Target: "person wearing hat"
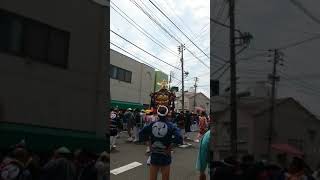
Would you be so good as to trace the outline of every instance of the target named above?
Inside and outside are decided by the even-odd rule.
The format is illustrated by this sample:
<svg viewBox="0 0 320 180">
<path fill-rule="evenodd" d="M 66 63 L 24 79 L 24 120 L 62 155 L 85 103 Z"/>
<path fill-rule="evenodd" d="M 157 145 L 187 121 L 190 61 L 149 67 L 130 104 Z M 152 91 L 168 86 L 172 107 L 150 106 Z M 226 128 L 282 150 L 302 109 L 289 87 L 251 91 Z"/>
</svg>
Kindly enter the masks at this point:
<svg viewBox="0 0 320 180">
<path fill-rule="evenodd" d="M 133 141 L 132 132 L 134 124 L 134 116 L 131 108 L 128 108 L 124 115 L 124 121 L 127 122 L 127 128 L 128 134 L 129 136 L 128 141 L 131 141 L 129 142 Z"/>
<path fill-rule="evenodd" d="M 76 169 L 71 159 L 72 154 L 70 150 L 64 146 L 59 148 L 54 152 L 53 158 L 43 167 L 40 177 L 40 180 L 74 180 L 76 176 Z"/>
<path fill-rule="evenodd" d="M 178 143 L 176 144 L 182 143 L 182 137 L 180 134 L 178 128 L 174 127 L 172 123 L 167 120 L 168 108 L 165 106 L 158 106 L 157 113 L 159 117 L 159 120 L 151 123 L 142 129 L 139 134 L 140 138 L 140 141 L 150 141 L 150 147 L 151 151 L 150 156 L 150 180 L 157 180 L 157 175 L 160 170 L 162 174 L 162 180 L 169 180 L 170 174 L 171 155 L 172 143 Z"/>
</svg>

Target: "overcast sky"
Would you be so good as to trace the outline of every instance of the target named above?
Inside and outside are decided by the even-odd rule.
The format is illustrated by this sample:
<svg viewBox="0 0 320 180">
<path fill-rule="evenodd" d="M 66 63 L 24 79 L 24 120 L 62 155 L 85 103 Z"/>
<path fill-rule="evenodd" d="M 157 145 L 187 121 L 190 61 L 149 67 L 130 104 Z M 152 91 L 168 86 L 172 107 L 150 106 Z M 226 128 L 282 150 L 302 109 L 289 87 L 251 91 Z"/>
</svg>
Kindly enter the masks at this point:
<svg viewBox="0 0 320 180">
<path fill-rule="evenodd" d="M 320 34 L 320 25 L 305 14 L 289 0 L 238 0 L 236 4 L 236 22 L 237 28 L 244 32 L 250 32 L 254 37 L 250 45 L 250 48 L 237 57 L 249 57 L 263 52 L 261 49 L 277 48 L 295 42 L 301 41 Z M 320 46 L 320 38 L 282 51 L 284 54 L 284 66 L 279 67 L 280 76 L 280 80 L 278 92 L 279 97 L 293 97 L 319 117 L 320 113 L 319 103 L 320 99 L 320 70 L 319 72 L 320 62 L 319 54 Z M 256 81 L 267 81 L 267 75 L 272 72 L 271 64 L 267 59 L 271 59 L 265 55 L 245 61 L 239 61 L 237 65 L 238 66 L 239 86 L 245 88 Z M 212 39 L 212 53 L 228 58 L 228 50 L 226 47 L 228 44 L 228 30 L 221 28 L 217 25 L 213 24 L 211 27 L 211 33 L 219 31 L 218 36 Z M 295 0 L 311 13 L 315 17 L 320 19 L 320 1 L 316 0 Z M 222 6 L 222 0 L 213 0 L 211 6 L 215 1 L 215 7 L 210 7 L 215 19 L 217 17 L 217 10 Z M 213 71 L 221 66 L 216 59 L 212 59 L 211 67 Z M 224 76 L 221 78 L 223 85 L 228 86 L 229 72 L 226 72 Z M 224 16 L 225 18 L 227 13 L 225 10 Z"/>
<path fill-rule="evenodd" d="M 177 48 L 178 42 L 148 18 L 132 1 L 136 2 L 148 12 L 168 31 L 181 42 L 186 44 L 186 48 L 190 50 L 195 56 L 199 58 L 208 66 L 210 66 L 210 62 L 208 57 L 210 52 L 209 43 L 210 39 L 210 27 L 209 23 L 210 11 L 210 0 L 151 0 L 201 49 L 205 54 L 198 49 L 168 20 L 155 8 L 149 0 L 112 0 L 111 6 L 121 13 L 117 6 L 131 18 L 140 26 L 151 35 L 167 47 L 162 48 L 139 31 L 122 17 L 111 7 L 110 29 L 116 32 L 130 41 L 154 55 L 176 67 L 181 67 L 180 60 Z M 210 97 L 210 69 L 203 64 L 186 50 L 184 54 L 185 62 L 185 71 L 190 72 L 186 79 L 185 88 L 188 89 L 194 84 L 194 77 L 199 76 L 198 90 Z M 173 70 L 174 76 L 172 86 L 177 85 L 181 88 L 181 83 L 177 79 L 181 80 L 181 71 L 166 64 L 140 50 L 112 33 L 110 33 L 111 38 L 111 42 L 116 44 L 139 58 L 147 63 L 168 74 Z M 127 53 L 112 45 L 110 45 L 112 49 L 120 52 L 130 57 Z"/>
</svg>

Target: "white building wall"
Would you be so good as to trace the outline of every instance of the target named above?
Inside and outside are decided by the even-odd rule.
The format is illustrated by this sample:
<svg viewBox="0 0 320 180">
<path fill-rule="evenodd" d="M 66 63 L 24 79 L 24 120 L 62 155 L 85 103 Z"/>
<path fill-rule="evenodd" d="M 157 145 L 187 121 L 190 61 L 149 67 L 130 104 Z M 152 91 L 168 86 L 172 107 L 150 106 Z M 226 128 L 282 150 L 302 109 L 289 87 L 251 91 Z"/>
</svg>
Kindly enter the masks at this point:
<svg viewBox="0 0 320 180">
<path fill-rule="evenodd" d="M 196 101 L 196 106 L 200 106 L 204 107 L 207 111 L 208 113 L 210 109 L 210 99 L 205 96 L 201 94 L 197 94 Z M 185 110 L 194 111 L 194 97 L 191 97 L 185 96 Z M 181 110 L 182 108 L 182 100 L 181 102 L 182 97 L 180 96 L 181 97 L 177 97 L 175 104 L 177 110 Z"/>
<path fill-rule="evenodd" d="M 150 104 L 150 94 L 153 92 L 155 75 L 155 70 L 152 68 L 146 65 L 132 59 L 124 55 L 113 50 L 110 50 L 110 64 L 124 69 L 132 72 L 132 76 L 131 83 L 121 81 L 114 79 L 110 79 L 110 87 L 111 99 L 114 100 L 139 103 L 144 104 Z"/>
<path fill-rule="evenodd" d="M 72 129 L 88 131 L 95 131 L 101 135 L 105 133 L 106 129 L 103 108 L 106 96 L 105 90 L 106 86 L 104 74 L 106 74 L 107 69 L 105 68 L 108 63 L 107 55 L 105 50 L 106 38 L 105 26 L 109 17 L 106 17 L 107 9 L 88 0 L 59 0 L 51 1 L 31 0 L 27 1 L 11 0 L 2 0 L 0 3 L 0 8 L 49 25 L 65 31 L 70 32 L 68 67 L 67 69 L 62 69 L 51 65 L 34 62 L 30 64 L 26 64 L 26 59 L 16 56 L 3 53 L 0 53 L 0 82 L 1 86 L 0 91 L 0 103 L 3 104 L 4 111 L 2 121 L 37 125 L 60 128 Z"/>
</svg>

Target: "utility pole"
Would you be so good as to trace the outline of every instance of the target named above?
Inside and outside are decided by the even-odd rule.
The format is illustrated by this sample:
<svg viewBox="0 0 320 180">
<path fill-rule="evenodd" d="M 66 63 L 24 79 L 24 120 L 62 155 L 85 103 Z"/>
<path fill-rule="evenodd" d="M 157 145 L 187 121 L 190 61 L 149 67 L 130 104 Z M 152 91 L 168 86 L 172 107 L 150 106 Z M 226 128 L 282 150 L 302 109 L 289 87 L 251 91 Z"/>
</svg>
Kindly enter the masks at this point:
<svg viewBox="0 0 320 180">
<path fill-rule="evenodd" d="M 273 51 L 274 55 L 273 53 L 274 58 L 273 59 L 273 70 L 272 74 L 269 75 L 269 79 L 270 79 L 272 84 L 271 93 L 271 97 L 270 101 L 271 106 L 270 113 L 269 127 L 268 144 L 268 160 L 271 160 L 271 148 L 273 140 L 274 132 L 274 127 L 275 113 L 275 109 L 276 91 L 276 82 L 280 80 L 279 76 L 277 76 L 277 66 L 280 61 L 282 61 L 278 48 L 273 50 L 269 50 L 269 51 Z M 279 65 L 283 65 L 282 63 Z"/>
<path fill-rule="evenodd" d="M 196 101 L 197 89 L 198 85 L 197 87 L 198 77 L 195 77 L 194 91 L 194 113 L 196 109 Z"/>
<path fill-rule="evenodd" d="M 171 86 L 173 73 L 174 72 L 170 71 L 169 82 L 169 92 L 171 90 Z"/>
<path fill-rule="evenodd" d="M 178 46 L 179 55 L 181 52 L 181 62 L 182 78 L 182 111 L 184 114 L 184 78 L 185 74 L 184 69 L 184 65 L 183 52 L 185 48 L 184 44 L 180 44 L 182 45 Z"/>
<path fill-rule="evenodd" d="M 231 137 L 230 135 L 231 151 L 233 156 L 237 157 L 237 106 L 237 102 L 236 81 L 236 55 L 235 34 L 235 17 L 234 13 L 235 7 L 235 0 L 229 0 L 229 7 L 230 27 L 230 76 L 231 87 L 230 85 L 231 91 L 230 97 L 231 109 Z"/>
</svg>

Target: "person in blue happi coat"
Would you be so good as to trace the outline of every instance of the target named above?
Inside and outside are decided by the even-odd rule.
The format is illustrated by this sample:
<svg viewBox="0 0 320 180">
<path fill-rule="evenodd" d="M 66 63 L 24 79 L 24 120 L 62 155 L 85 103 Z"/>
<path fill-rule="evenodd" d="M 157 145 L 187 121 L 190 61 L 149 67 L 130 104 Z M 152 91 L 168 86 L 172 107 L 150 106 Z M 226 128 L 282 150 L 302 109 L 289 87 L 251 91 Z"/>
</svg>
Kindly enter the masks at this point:
<svg viewBox="0 0 320 180">
<path fill-rule="evenodd" d="M 171 122 L 168 121 L 167 117 L 169 109 L 165 106 L 158 106 L 157 113 L 160 120 L 153 122 L 142 129 L 139 134 L 140 138 L 140 141 L 150 141 L 150 148 L 151 152 L 150 157 L 150 180 L 157 180 L 157 175 L 160 170 L 162 174 L 162 180 L 169 180 L 170 174 L 170 165 L 172 160 L 171 156 L 171 152 L 173 144 L 182 144 L 182 136 L 181 136 L 178 128 L 174 126 Z"/>
</svg>

